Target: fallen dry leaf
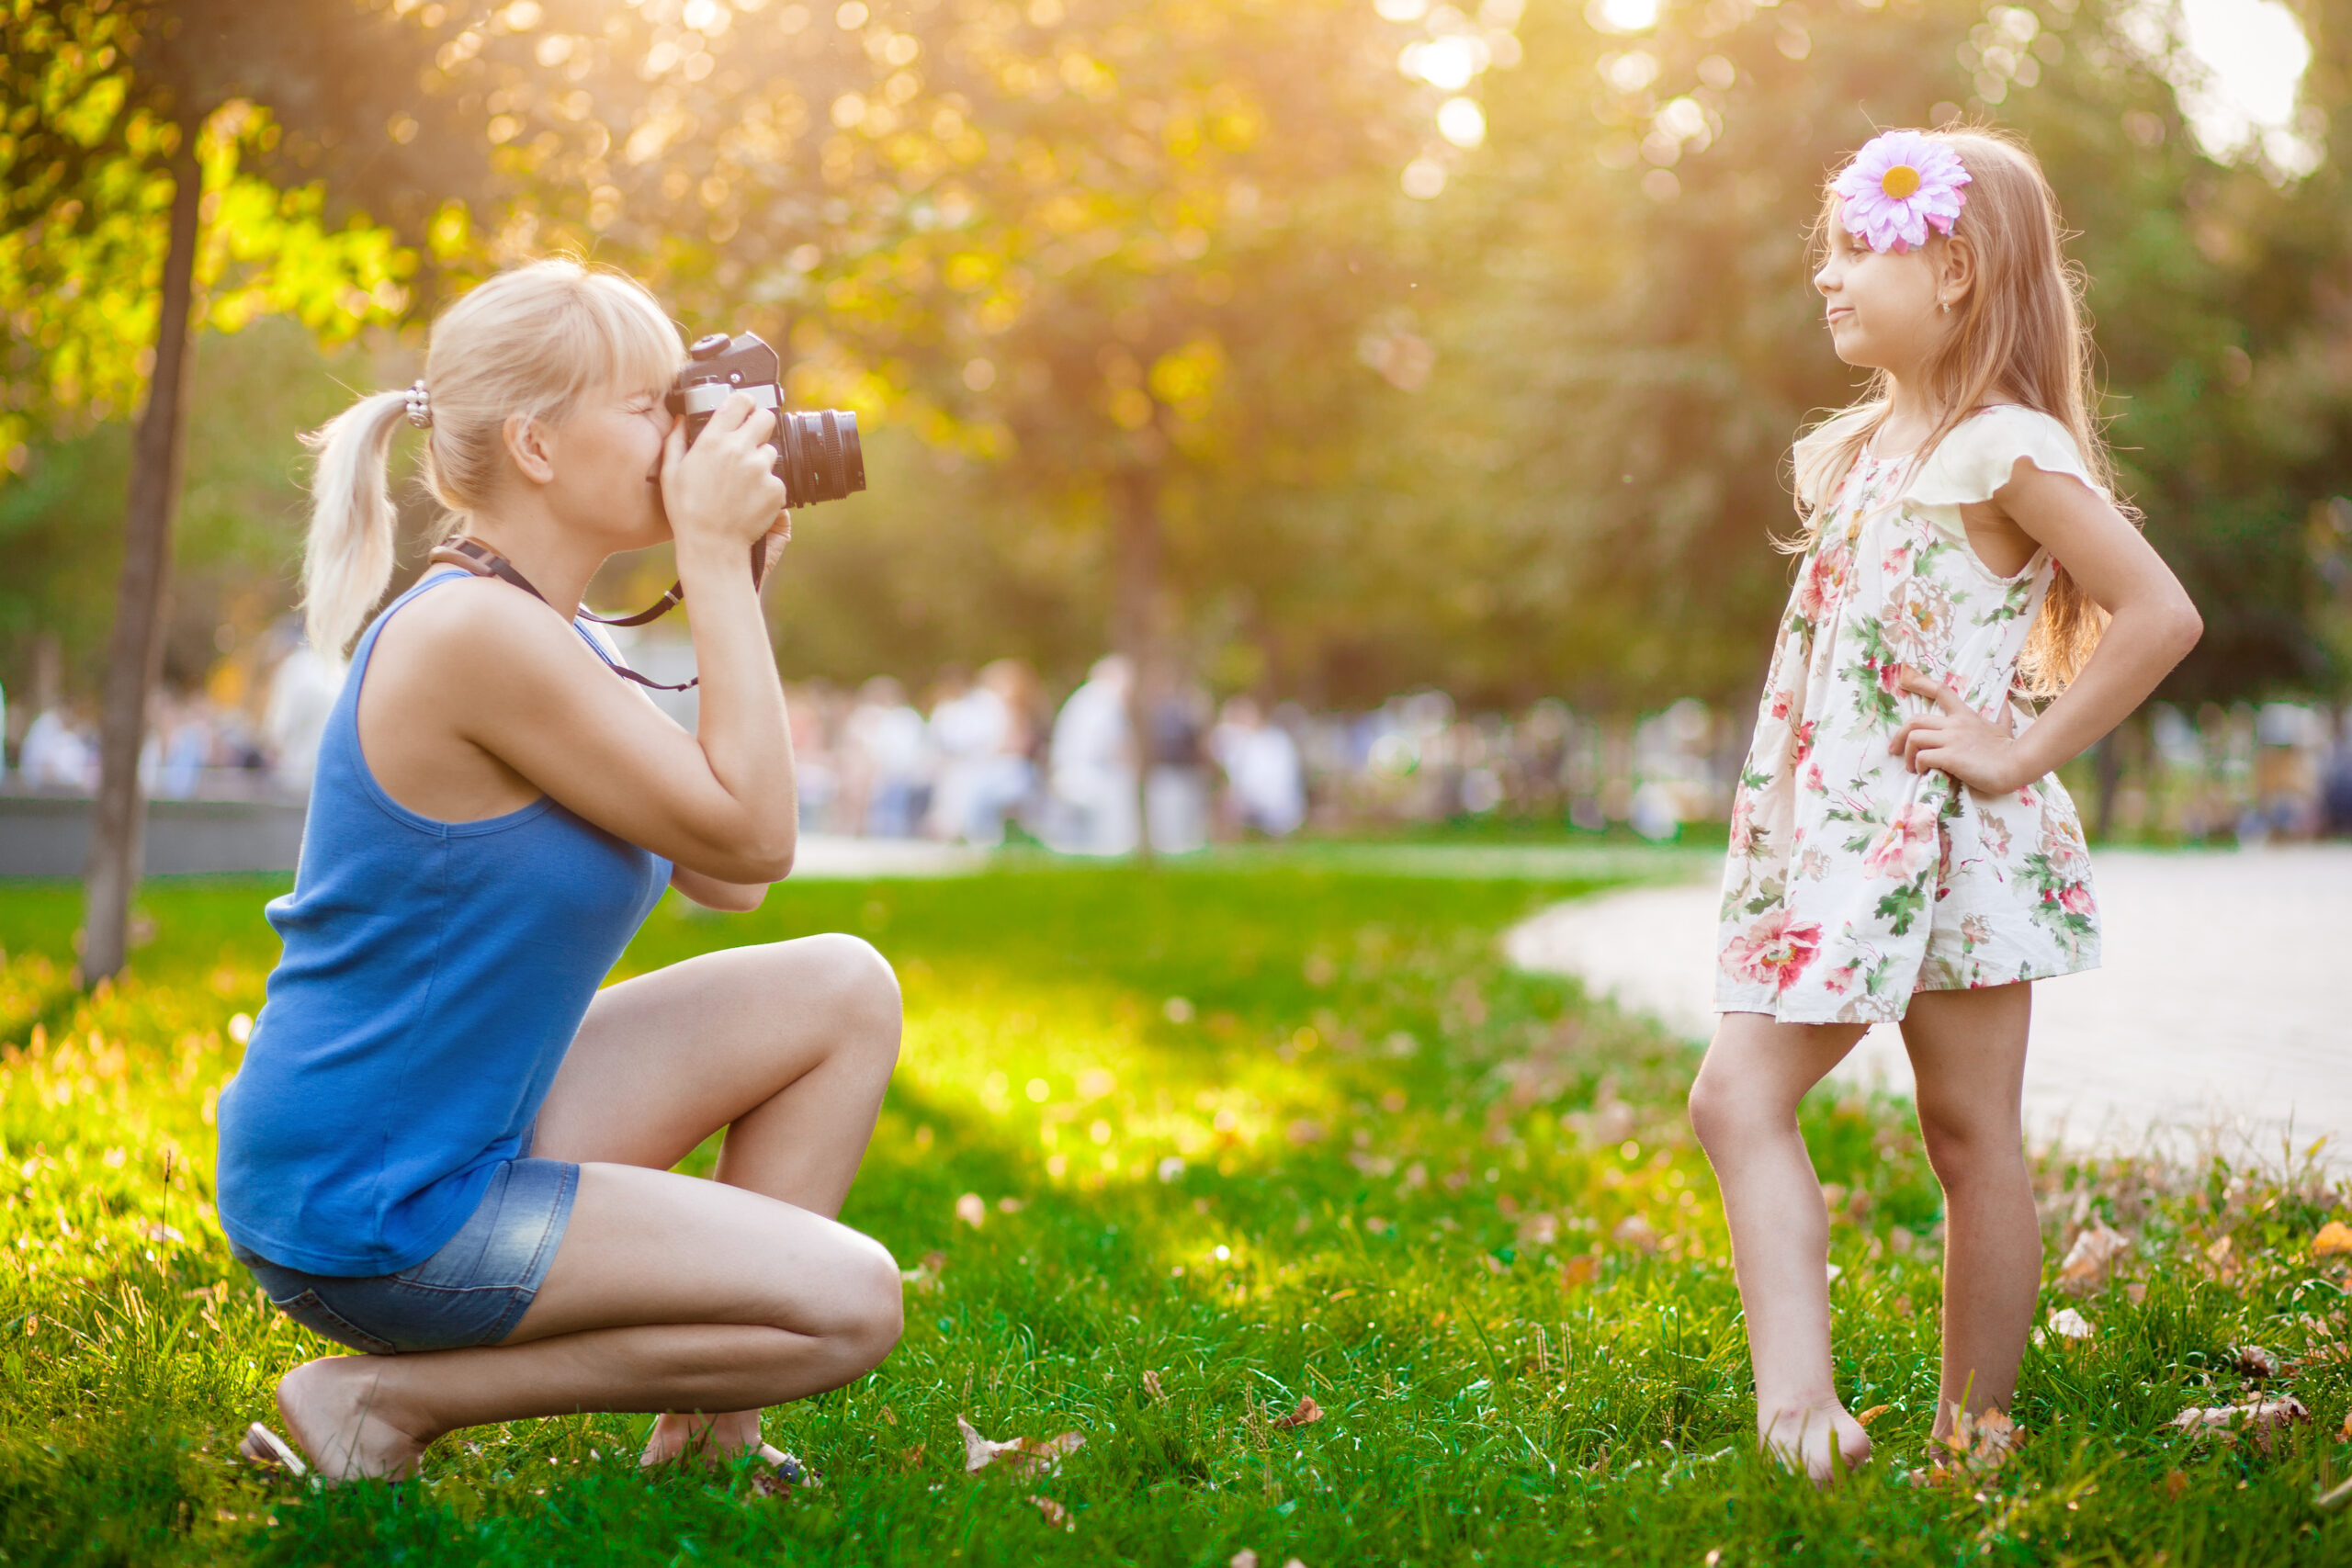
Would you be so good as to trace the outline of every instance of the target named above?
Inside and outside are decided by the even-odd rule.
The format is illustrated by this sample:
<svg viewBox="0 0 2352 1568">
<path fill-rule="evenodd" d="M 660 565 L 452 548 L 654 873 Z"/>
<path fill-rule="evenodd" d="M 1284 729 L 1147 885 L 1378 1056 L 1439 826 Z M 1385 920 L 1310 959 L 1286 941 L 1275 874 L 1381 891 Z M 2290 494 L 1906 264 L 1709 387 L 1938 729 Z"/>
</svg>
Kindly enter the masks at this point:
<svg viewBox="0 0 2352 1568">
<path fill-rule="evenodd" d="M 1960 1412 L 1952 1430 L 1939 1440 L 1955 1454 L 1959 1463 L 1976 1472 L 1990 1472 L 1999 1469 L 2022 1446 L 2023 1435 L 2005 1411 Z"/>
<path fill-rule="evenodd" d="M 2347 1412 L 2340 1435 L 2340 1440 L 2352 1442 L 2352 1412 Z"/>
<path fill-rule="evenodd" d="M 1279 1428 L 1293 1428 L 1318 1422 L 1323 1418 L 1324 1411 L 1310 1396 L 1302 1395 L 1295 1409 L 1290 1414 L 1274 1419 L 1270 1425 Z"/>
<path fill-rule="evenodd" d="M 966 1444 L 966 1472 L 972 1474 L 997 1463 L 1016 1475 L 1051 1474 L 1057 1472 L 1062 1459 L 1084 1444 L 1083 1436 L 1073 1431 L 1050 1438 L 1018 1438 L 998 1442 L 985 1438 L 960 1414 L 956 1419 Z"/>
<path fill-rule="evenodd" d="M 2223 1235 L 2204 1249 L 2204 1255 L 2216 1276 L 2225 1278 L 2234 1273 L 2237 1268 L 2233 1256 L 2233 1243 L 2231 1235 Z"/>
<path fill-rule="evenodd" d="M 2102 1222 L 2080 1232 L 2062 1262 L 2058 1280 L 2061 1287 L 2076 1293 L 2087 1293 L 2104 1286 L 2114 1261 L 2129 1251 L 2129 1238 Z"/>
<path fill-rule="evenodd" d="M 1061 1528 L 1069 1525 L 1069 1509 L 1054 1500 L 1036 1495 L 1031 1495 L 1024 1499 L 1038 1507 L 1049 1527 Z"/>
<path fill-rule="evenodd" d="M 1598 1276 L 1599 1259 L 1589 1253 L 1569 1258 L 1560 1270 L 1563 1290 L 1573 1291 L 1591 1284 Z"/>
<path fill-rule="evenodd" d="M 2352 1255 L 2352 1225 L 2341 1221 L 2329 1221 L 2314 1237 L 2312 1245 L 2313 1256 L 2320 1258 L 2340 1255 Z"/>
<path fill-rule="evenodd" d="M 2265 1452 L 2269 1452 L 2276 1429 L 2311 1420 L 2308 1409 L 2291 1394 L 2272 1398 L 2257 1397 L 2239 1406 L 2187 1407 L 2166 1425 L 2197 1436 L 2220 1435 L 2227 1441 L 2239 1430 L 2250 1431 Z"/>
<path fill-rule="evenodd" d="M 2188 1489 L 2189 1482 L 2185 1472 L 2175 1469 L 2164 1477 L 2161 1485 L 2168 1500 L 2177 1502 Z"/>
<path fill-rule="evenodd" d="M 1259 1568 L 1260 1561 L 1258 1554 L 1252 1550 L 1245 1548 L 1235 1553 L 1229 1561 L 1228 1568 Z"/>
<path fill-rule="evenodd" d="M 901 1451 L 900 1458 L 902 1468 L 910 1471 L 919 1468 L 926 1456 L 927 1444 L 917 1444 Z"/>
<path fill-rule="evenodd" d="M 1164 1402 L 1166 1397 L 1159 1375 L 1155 1370 L 1147 1369 L 1142 1374 L 1142 1383 L 1148 1395 L 1156 1402 Z"/>
<path fill-rule="evenodd" d="M 1880 1404 L 1867 1409 L 1854 1416 L 1856 1423 L 1865 1427 L 1881 1416 L 1888 1412 L 1893 1407 L 1886 1404 Z"/>
<path fill-rule="evenodd" d="M 2087 1339 L 2095 1335 L 2096 1327 L 2075 1309 L 2069 1307 L 2055 1311 L 2048 1320 L 2047 1332 L 2066 1340 Z"/>
<path fill-rule="evenodd" d="M 1645 1252 L 1655 1251 L 1658 1243 L 1658 1232 L 1643 1215 L 1634 1214 L 1622 1221 L 1611 1230 L 1611 1238 L 1617 1245 Z"/>
<path fill-rule="evenodd" d="M 956 1215 L 958 1220 L 977 1229 L 983 1225 L 987 1213 L 986 1202 L 976 1193 L 966 1193 L 957 1199 L 955 1207 Z"/>
<path fill-rule="evenodd" d="M 2231 1351 L 2234 1367 L 2243 1376 L 2255 1381 L 2267 1381 L 2278 1377 L 2280 1372 L 2280 1360 L 2272 1351 L 2259 1346 L 2236 1347 Z"/>
</svg>

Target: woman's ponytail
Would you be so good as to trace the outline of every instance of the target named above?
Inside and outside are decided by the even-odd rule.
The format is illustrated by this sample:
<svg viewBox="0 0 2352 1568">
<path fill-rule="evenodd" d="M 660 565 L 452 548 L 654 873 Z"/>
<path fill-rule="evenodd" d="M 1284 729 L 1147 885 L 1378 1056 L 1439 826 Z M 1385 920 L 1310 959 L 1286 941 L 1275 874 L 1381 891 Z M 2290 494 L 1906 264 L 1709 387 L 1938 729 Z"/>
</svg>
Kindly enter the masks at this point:
<svg viewBox="0 0 2352 1568">
<path fill-rule="evenodd" d="M 667 387 L 683 356 L 678 333 L 643 288 L 624 276 L 557 258 L 531 264 L 492 277 L 454 303 L 433 326 L 422 382 L 415 389 L 365 397 L 305 440 L 317 457 L 312 513 L 303 568 L 305 622 L 311 645 L 323 656 L 343 656 L 392 580 L 396 522 L 386 477 L 391 435 L 414 401 L 429 430 L 421 465 L 425 490 L 445 508 L 435 537 L 460 532 L 490 506 L 511 469 L 503 432 L 512 419 L 565 419 L 581 398 L 601 388 L 657 394 Z"/>
<path fill-rule="evenodd" d="M 388 484 L 389 448 L 394 430 L 407 411 L 408 394 L 393 390 L 366 397 L 304 440 L 318 456 L 312 488 L 313 503 L 303 569 L 303 600 L 308 637 L 314 649 L 329 658 L 341 658 L 390 581 L 394 566 L 395 513 Z"/>
</svg>

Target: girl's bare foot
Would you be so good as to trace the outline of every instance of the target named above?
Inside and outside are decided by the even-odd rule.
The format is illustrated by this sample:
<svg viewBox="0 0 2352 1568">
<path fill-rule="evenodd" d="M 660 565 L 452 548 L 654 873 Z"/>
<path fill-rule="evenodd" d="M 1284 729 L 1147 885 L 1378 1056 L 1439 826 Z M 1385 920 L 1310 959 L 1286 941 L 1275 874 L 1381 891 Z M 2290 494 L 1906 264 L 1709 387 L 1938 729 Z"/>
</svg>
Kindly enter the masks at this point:
<svg viewBox="0 0 2352 1568">
<path fill-rule="evenodd" d="M 401 1479 L 411 1473 L 431 1438 L 411 1430 L 382 1386 L 383 1367 L 376 1358 L 360 1355 L 322 1358 L 295 1368 L 278 1382 L 276 1397 L 289 1437 L 310 1459 L 315 1473 L 329 1483 L 368 1477 Z"/>
<path fill-rule="evenodd" d="M 762 1448 L 760 1413 L 757 1409 L 727 1413 L 663 1413 L 658 1419 L 640 1455 L 639 1467 L 651 1467 L 690 1457 L 713 1469 L 732 1461 L 744 1451 Z"/>
<path fill-rule="evenodd" d="M 1758 1433 L 1760 1445 L 1792 1469 L 1800 1470 L 1821 1487 L 1834 1483 L 1840 1467 L 1849 1473 L 1870 1459 L 1873 1448 L 1866 1432 L 1841 1404 L 1833 1401 L 1827 1404 L 1782 1407 L 1767 1417 L 1759 1412 Z"/>
</svg>

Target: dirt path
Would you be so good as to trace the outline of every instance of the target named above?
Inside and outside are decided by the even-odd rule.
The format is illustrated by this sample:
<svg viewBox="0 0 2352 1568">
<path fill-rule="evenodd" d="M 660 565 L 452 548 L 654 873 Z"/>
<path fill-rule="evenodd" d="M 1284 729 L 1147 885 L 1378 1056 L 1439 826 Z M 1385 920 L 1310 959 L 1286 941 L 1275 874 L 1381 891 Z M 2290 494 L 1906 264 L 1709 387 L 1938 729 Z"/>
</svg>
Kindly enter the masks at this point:
<svg viewBox="0 0 2352 1568">
<path fill-rule="evenodd" d="M 2027 1122 L 2035 1138 L 2107 1149 L 2139 1149 L 2154 1141 L 2180 1154 L 2215 1137 L 2225 1153 L 2279 1158 L 2290 1125 L 2297 1152 L 2325 1135 L 2330 1164 L 2352 1167 L 2352 845 L 2304 845 L 2231 853 L 2098 852 L 2095 882 L 2105 917 L 2104 969 L 2036 986 L 2034 1034 L 2026 1083 Z M 1711 883 L 1634 889 L 1555 907 L 1512 931 L 1507 942 L 1515 963 L 1579 976 L 1589 988 L 1696 1040 L 1708 1035 L 1717 892 Z M 1912 1080 L 1897 1032 L 1882 1025 L 1850 1056 L 1838 1076 L 1907 1093 Z"/>
</svg>

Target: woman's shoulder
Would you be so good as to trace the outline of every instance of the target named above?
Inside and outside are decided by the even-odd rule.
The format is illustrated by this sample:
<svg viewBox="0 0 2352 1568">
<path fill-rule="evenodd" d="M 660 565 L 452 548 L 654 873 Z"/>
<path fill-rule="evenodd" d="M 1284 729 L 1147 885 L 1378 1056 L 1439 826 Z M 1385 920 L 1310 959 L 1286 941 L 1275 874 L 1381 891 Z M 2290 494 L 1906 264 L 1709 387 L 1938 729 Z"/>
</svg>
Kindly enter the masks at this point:
<svg viewBox="0 0 2352 1568">
<path fill-rule="evenodd" d="M 2071 474 L 2101 496 L 2108 492 L 2093 472 L 2073 432 L 2056 417 L 2023 405 L 2007 402 L 1982 409 L 1954 427 L 1920 465 L 1906 490 L 1909 500 L 1927 504 L 1955 505 L 1986 502 L 2014 477 L 2017 461 L 2023 457 L 2043 472 Z"/>
</svg>

